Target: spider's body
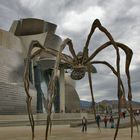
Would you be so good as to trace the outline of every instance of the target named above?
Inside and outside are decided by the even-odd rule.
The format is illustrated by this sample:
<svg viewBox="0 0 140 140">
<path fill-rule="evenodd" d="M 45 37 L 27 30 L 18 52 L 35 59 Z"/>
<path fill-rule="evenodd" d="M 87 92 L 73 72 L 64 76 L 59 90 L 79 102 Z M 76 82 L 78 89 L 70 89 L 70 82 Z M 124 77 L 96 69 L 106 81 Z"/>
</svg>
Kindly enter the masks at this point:
<svg viewBox="0 0 140 140">
<path fill-rule="evenodd" d="M 47 140 L 48 136 L 48 130 L 50 125 L 51 119 L 51 113 L 52 105 L 56 93 L 54 92 L 55 86 L 55 82 L 57 75 L 57 70 L 59 69 L 59 65 L 61 62 L 61 60 L 71 67 L 68 67 L 72 70 L 71 74 L 71 78 L 75 80 L 79 80 L 83 78 L 84 77 L 86 72 L 88 73 L 89 84 L 91 93 L 93 112 L 94 110 L 94 117 L 96 118 L 95 102 L 94 100 L 92 82 L 91 74 L 93 73 L 95 69 L 92 64 L 103 64 L 107 66 L 114 74 L 117 78 L 118 82 L 118 94 L 117 92 L 118 98 L 118 118 L 115 135 L 114 134 L 114 138 L 115 140 L 118 132 L 118 130 L 120 121 L 121 103 L 121 98 L 124 97 L 125 99 L 125 91 L 123 83 L 121 79 L 120 70 L 120 56 L 119 49 L 121 49 L 125 52 L 126 56 L 125 72 L 126 72 L 128 87 L 128 92 L 129 110 L 126 104 L 126 107 L 130 114 L 131 128 L 131 138 L 133 134 L 133 118 L 135 119 L 132 112 L 132 107 L 131 103 L 132 99 L 131 88 L 131 81 L 130 77 L 129 68 L 130 65 L 133 52 L 132 51 L 129 47 L 121 43 L 117 42 L 115 42 L 112 36 L 105 27 L 103 27 L 98 19 L 96 19 L 93 23 L 89 34 L 88 35 L 85 45 L 83 49 L 83 52 L 80 52 L 76 55 L 72 42 L 70 39 L 65 39 L 62 43 L 58 51 L 54 51 L 53 49 L 46 48 L 41 45 L 38 41 L 33 41 L 30 46 L 27 57 L 28 62 L 27 60 L 26 62 L 24 76 L 24 83 L 25 89 L 27 96 L 27 105 L 32 131 L 32 140 L 34 140 L 34 121 L 31 109 L 31 97 L 29 93 L 29 70 L 30 60 L 37 56 L 38 54 L 39 56 L 42 51 L 47 53 L 45 55 L 50 54 L 56 57 L 56 60 L 52 77 L 49 83 L 48 91 L 49 95 L 47 101 L 48 101 L 47 106 L 48 107 L 46 135 L 45 140 Z M 89 56 L 88 49 L 90 41 L 91 38 L 96 28 L 97 28 L 102 32 L 108 37 L 109 41 L 105 43 L 99 47 Z M 111 64 L 106 61 L 94 61 L 94 57 L 99 53 L 106 48 L 110 46 L 111 44 L 114 48 L 116 52 L 116 68 L 114 68 Z M 69 49 L 69 50 L 72 55 L 72 57 L 62 53 L 63 49 L 68 45 Z M 34 47 L 38 47 L 39 49 L 35 52 L 32 55 L 32 51 Z"/>
<path fill-rule="evenodd" d="M 77 58 L 73 60 L 73 64 L 74 64 L 72 68 L 71 77 L 73 80 L 78 80 L 82 79 L 85 75 L 86 71 L 86 66 L 82 64 L 83 53 L 81 52 L 79 52 L 76 57 Z"/>
<path fill-rule="evenodd" d="M 89 70 L 93 73 L 97 72 L 96 71 L 95 67 L 91 64 L 88 64 L 88 66 L 86 62 L 84 65 L 85 60 L 86 61 L 88 57 L 84 58 L 84 61 L 83 63 L 83 57 L 84 57 L 83 54 L 85 53 L 81 52 L 78 52 L 77 56 L 76 54 L 76 59 L 73 59 L 73 65 L 71 67 L 72 72 L 71 73 L 71 78 L 74 80 L 82 80 L 80 79 L 84 78 L 86 72 L 88 72 L 88 68 L 89 66 Z"/>
<path fill-rule="evenodd" d="M 71 73 L 71 78 L 74 80 L 79 80 L 83 78 L 84 78 L 86 71 L 85 67 L 81 66 L 79 67 L 78 65 L 78 67 L 73 69 Z"/>
</svg>

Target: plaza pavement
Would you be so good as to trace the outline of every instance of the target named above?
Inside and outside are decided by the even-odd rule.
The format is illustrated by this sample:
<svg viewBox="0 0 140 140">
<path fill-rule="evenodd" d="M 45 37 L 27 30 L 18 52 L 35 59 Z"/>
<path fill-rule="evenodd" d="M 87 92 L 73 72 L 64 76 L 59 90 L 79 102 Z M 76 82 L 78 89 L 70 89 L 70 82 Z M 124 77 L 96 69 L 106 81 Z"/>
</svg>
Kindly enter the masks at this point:
<svg viewBox="0 0 140 140">
<path fill-rule="evenodd" d="M 52 129 L 52 134 L 50 135 L 48 140 L 113 140 L 115 129 L 109 129 L 111 128 L 105 129 L 106 128 L 101 128 L 101 133 L 97 128 L 89 127 L 88 126 L 88 130 L 86 133 L 82 133 L 81 131 L 81 127 L 74 128 L 70 128 L 69 125 L 54 125 Z M 14 127 L 0 127 L 0 140 L 31 140 L 31 131 L 30 126 L 18 126 Z M 35 129 L 35 140 L 45 140 L 44 135 L 45 137 L 45 126 L 36 126 Z M 130 128 L 123 128 L 125 129 L 120 129 L 118 135 L 117 140 L 131 140 L 130 135 Z M 133 140 L 140 140 L 140 133 L 137 133 L 136 128 L 134 128 L 134 135 Z"/>
</svg>

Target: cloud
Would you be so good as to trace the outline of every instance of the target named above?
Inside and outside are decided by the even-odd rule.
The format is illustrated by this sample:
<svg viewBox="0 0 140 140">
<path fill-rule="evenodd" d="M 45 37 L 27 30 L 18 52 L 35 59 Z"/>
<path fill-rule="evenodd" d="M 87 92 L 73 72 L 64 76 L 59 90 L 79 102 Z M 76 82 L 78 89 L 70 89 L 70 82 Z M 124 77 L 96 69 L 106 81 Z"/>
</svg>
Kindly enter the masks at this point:
<svg viewBox="0 0 140 140">
<path fill-rule="evenodd" d="M 79 12 L 77 11 L 71 10 L 73 11 L 69 11 L 65 14 L 64 19 L 63 21 L 62 19 L 62 28 L 65 30 L 73 32 L 81 32 L 89 27 L 90 27 L 90 26 L 92 22 L 93 21 L 97 18 L 99 18 L 99 19 L 103 17 L 104 15 L 104 11 L 101 7 L 97 6 L 93 6 L 95 7 L 89 7 L 84 11 Z"/>
<path fill-rule="evenodd" d="M 25 7 L 28 7 L 30 4 L 30 8 L 33 8 L 38 6 L 39 7 L 42 3 L 44 0 L 30 0 L 32 1 L 26 0 L 20 0 L 21 5 Z"/>
<path fill-rule="evenodd" d="M 27 17 L 31 17 L 40 18 L 47 21 L 52 22 L 58 25 L 57 32 L 56 32 L 59 36 L 71 38 L 73 40 L 74 48 L 77 52 L 82 51 L 86 41 L 87 36 L 90 30 L 92 22 L 97 18 L 99 18 L 102 24 L 112 35 L 116 42 L 117 41 L 123 43 L 127 45 L 132 49 L 134 54 L 131 65 L 131 76 L 132 86 L 133 98 L 138 101 L 140 100 L 139 92 L 140 78 L 139 74 L 140 72 L 140 51 L 139 47 L 140 41 L 140 1 L 136 0 L 129 0 L 131 1 L 123 0 L 120 1 L 116 0 L 104 0 L 106 1 L 98 0 L 78 0 L 74 1 L 68 0 L 51 1 L 47 0 L 10 0 L 8 1 L 4 0 L 0 0 L 0 27 L 8 30 L 13 20 L 22 18 Z M 99 101 L 103 99 L 107 99 L 112 98 L 112 99 L 117 98 L 117 92 L 116 85 L 117 87 L 116 79 L 111 72 L 106 66 L 100 65 L 96 65 L 98 73 L 92 75 L 93 85 L 94 92 L 96 101 Z M 89 54 L 91 54 L 102 44 L 109 40 L 103 33 L 98 30 L 97 29 L 95 33 L 92 37 L 89 46 Z M 81 99 L 91 100 L 90 93 L 87 75 L 85 78 L 77 82 L 76 88 L 78 92 Z M 101 53 L 94 59 L 99 60 L 105 60 L 112 64 L 115 68 L 116 57 L 115 56 L 116 54 L 113 48 L 110 46 Z M 121 52 L 121 65 L 122 79 L 126 78 L 124 69 L 125 63 L 125 55 Z"/>
<path fill-rule="evenodd" d="M 12 24 L 13 20 L 16 20 L 21 18 L 30 17 L 32 16 L 32 12 L 26 7 L 23 7 L 20 2 L 21 1 L 15 0 L 6 1 L 4 0 L 0 0 L 0 27 L 3 29 L 7 30 L 9 29 L 11 24 Z"/>
</svg>

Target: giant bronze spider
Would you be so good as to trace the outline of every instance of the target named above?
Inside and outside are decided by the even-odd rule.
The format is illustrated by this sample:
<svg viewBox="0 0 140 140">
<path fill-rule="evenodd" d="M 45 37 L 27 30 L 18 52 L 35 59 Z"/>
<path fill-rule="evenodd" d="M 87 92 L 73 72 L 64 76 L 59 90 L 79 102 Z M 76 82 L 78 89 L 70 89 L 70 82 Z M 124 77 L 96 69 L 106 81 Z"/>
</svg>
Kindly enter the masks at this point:
<svg viewBox="0 0 140 140">
<path fill-rule="evenodd" d="M 29 69 L 30 61 L 35 57 L 40 56 L 41 52 L 45 52 L 47 56 L 47 54 L 50 54 L 56 57 L 56 60 L 51 79 L 49 83 L 48 90 L 49 97 L 47 100 L 47 110 L 48 108 L 47 117 L 46 135 L 45 138 L 47 140 L 48 136 L 49 126 L 51 130 L 51 114 L 53 101 L 56 93 L 55 92 L 55 81 L 57 76 L 57 72 L 59 68 L 59 66 L 61 62 L 62 61 L 69 65 L 70 69 L 72 70 L 71 74 L 71 78 L 75 80 L 77 80 L 82 79 L 85 75 L 86 71 L 88 74 L 89 83 L 91 94 L 92 102 L 92 106 L 94 113 L 94 117 L 96 117 L 96 113 L 94 96 L 93 93 L 92 80 L 91 76 L 93 68 L 93 64 L 103 64 L 109 67 L 114 74 L 117 78 L 117 83 L 118 91 L 117 89 L 118 95 L 117 93 L 118 99 L 118 117 L 116 129 L 114 137 L 114 140 L 116 139 L 120 122 L 121 103 L 122 97 L 124 100 L 126 104 L 125 92 L 125 91 L 122 80 L 121 81 L 120 68 L 120 56 L 119 49 L 122 49 L 125 53 L 126 55 L 125 70 L 127 78 L 128 90 L 128 95 L 129 107 L 126 106 L 126 107 L 130 114 L 131 132 L 131 138 L 133 135 L 133 118 L 136 122 L 135 116 L 134 118 L 132 108 L 131 100 L 132 102 L 131 85 L 131 81 L 130 77 L 129 68 L 131 61 L 133 53 L 131 49 L 127 46 L 121 43 L 117 42 L 115 42 L 112 36 L 105 27 L 103 27 L 98 19 L 96 19 L 93 23 L 89 34 L 88 35 L 85 45 L 83 49 L 83 52 L 81 52 L 76 55 L 73 45 L 71 40 L 67 38 L 62 43 L 58 51 L 48 48 L 43 47 L 38 41 L 32 41 L 29 48 L 25 64 L 24 79 L 24 85 L 27 96 L 27 105 L 28 113 L 32 131 L 32 140 L 34 140 L 34 119 L 32 113 L 31 104 L 31 100 L 32 98 L 29 93 Z M 97 28 L 102 32 L 108 37 L 109 41 L 105 43 L 98 48 L 89 56 L 88 45 L 89 47 L 90 40 L 96 28 Z M 94 57 L 104 49 L 110 46 L 111 45 L 112 45 L 116 52 L 116 68 L 114 68 L 111 64 L 106 61 L 94 61 Z M 72 57 L 61 52 L 63 51 L 63 50 L 67 45 L 72 56 Z M 39 48 L 34 51 L 32 50 L 35 48 Z M 138 129 L 138 124 L 137 126 L 137 131 Z"/>
</svg>

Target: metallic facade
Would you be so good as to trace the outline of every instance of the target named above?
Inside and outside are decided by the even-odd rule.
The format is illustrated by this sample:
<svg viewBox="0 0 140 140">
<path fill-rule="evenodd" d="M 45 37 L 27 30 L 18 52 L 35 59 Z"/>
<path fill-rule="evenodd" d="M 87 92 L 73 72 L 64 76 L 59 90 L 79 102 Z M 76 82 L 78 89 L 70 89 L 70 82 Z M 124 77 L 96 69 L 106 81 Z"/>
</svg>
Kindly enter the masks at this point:
<svg viewBox="0 0 140 140">
<path fill-rule="evenodd" d="M 39 19 L 28 19 L 24 19 L 18 20 L 13 22 L 9 32 L 0 30 L 0 114 L 26 114 L 26 99 L 23 84 L 23 78 L 22 80 L 23 75 L 24 63 L 28 48 L 32 40 L 38 40 L 43 46 L 52 48 L 57 50 L 60 45 L 62 41 L 60 37 L 55 34 L 56 25 Z M 47 85 L 50 79 L 49 71 L 52 70 L 55 62 L 55 58 L 51 56 L 42 53 L 40 58 L 35 59 L 31 64 L 31 71 L 30 69 L 31 77 L 31 83 L 30 92 L 33 98 L 32 104 L 33 112 L 36 113 L 36 112 L 41 113 L 43 112 L 43 97 L 47 98 L 47 93 L 43 93 L 45 91 L 47 92 Z M 71 109 L 73 103 L 78 110 L 80 106 L 80 101 L 77 93 L 72 83 L 70 84 L 65 84 L 65 105 L 66 111 Z M 57 86 L 58 88 L 56 100 L 54 104 L 54 108 L 55 112 L 60 112 L 60 90 L 59 88 L 60 82 L 59 80 L 60 76 L 58 73 L 58 77 Z M 46 90 L 42 90 L 42 83 L 45 83 L 45 89 Z M 63 81 L 67 81 L 67 77 L 66 80 Z M 63 82 L 66 83 L 68 82 Z"/>
<path fill-rule="evenodd" d="M 22 44 L 19 38 L 18 38 L 12 34 L 6 31 L 0 30 L 0 114 L 21 114 L 26 113 L 26 99 L 25 95 L 24 90 L 22 79 L 24 64 L 24 59 L 22 47 Z M 36 100 L 36 92 L 34 87 L 32 87 L 31 90 L 33 97 L 33 110 L 35 113 L 36 108 L 35 104 Z"/>
</svg>

